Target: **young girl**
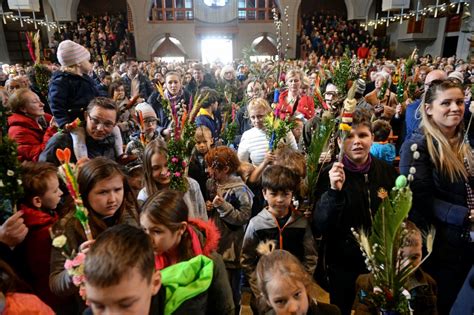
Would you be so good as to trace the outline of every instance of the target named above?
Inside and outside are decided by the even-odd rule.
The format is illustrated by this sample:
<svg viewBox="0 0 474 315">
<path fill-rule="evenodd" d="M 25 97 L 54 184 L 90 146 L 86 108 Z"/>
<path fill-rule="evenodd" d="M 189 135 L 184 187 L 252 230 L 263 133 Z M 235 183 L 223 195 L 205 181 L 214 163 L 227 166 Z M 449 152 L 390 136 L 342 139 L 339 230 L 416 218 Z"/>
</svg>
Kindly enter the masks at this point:
<svg viewBox="0 0 474 315">
<path fill-rule="evenodd" d="M 333 305 L 317 302 L 314 298 L 316 295 L 316 286 L 310 274 L 308 274 L 298 259 L 286 250 L 275 250 L 270 253 L 261 257 L 256 268 L 256 272 L 259 289 L 268 305 L 272 308 L 272 311 L 265 314 L 280 315 L 280 314 L 317 315 L 334 315 L 341 314 L 339 309 Z"/>
<path fill-rule="evenodd" d="M 205 162 L 205 156 L 211 148 L 213 141 L 212 134 L 209 128 L 202 126 L 197 127 L 195 132 L 194 139 L 196 143 L 192 154 L 190 160 L 189 165 L 188 176 L 198 181 L 203 197 L 207 199 L 208 197 L 206 186 L 206 184 L 208 177 L 206 170 L 207 166 Z"/>
<path fill-rule="evenodd" d="M 155 139 L 146 146 L 143 157 L 144 162 L 145 182 L 145 186 L 139 193 L 137 198 L 140 205 L 142 204 L 147 200 L 149 196 L 161 190 L 169 187 L 170 181 L 170 173 L 167 166 L 168 161 L 168 152 L 166 143 L 160 139 Z M 207 220 L 207 216 L 205 204 L 199 185 L 194 179 L 188 177 L 184 177 L 188 184 L 188 189 L 185 193 L 183 198 L 190 212 L 190 217 L 194 218 L 198 218 L 203 220 Z"/>
<path fill-rule="evenodd" d="M 81 127 L 70 126 L 76 118 L 84 119 L 84 112 L 91 100 L 99 95 L 99 93 L 93 81 L 88 74 L 92 69 L 90 62 L 90 53 L 86 48 L 69 40 L 65 40 L 59 44 L 58 49 L 57 56 L 61 66 L 61 71 L 55 72 L 52 77 L 49 87 L 48 98 L 51 109 L 59 128 L 65 128 L 70 130 L 73 141 L 73 148 L 75 156 L 78 160 L 83 157 L 88 157 L 87 153 L 85 129 Z M 113 132 L 115 140 L 115 148 L 117 156 L 123 155 L 122 140 L 119 127 L 115 126 Z"/>
<path fill-rule="evenodd" d="M 235 174 L 239 167 L 240 163 L 235 152 L 228 147 L 221 146 L 211 149 L 206 155 L 206 161 L 210 178 L 207 183 L 208 192 L 211 199 L 207 201 L 207 206 L 209 213 L 209 217 L 213 219 L 221 233 L 218 252 L 223 256 L 229 276 L 234 296 L 234 301 L 237 306 L 241 298 L 239 293 L 241 273 L 240 256 L 244 234 L 244 227 L 249 221 L 251 214 L 253 193 L 245 184 L 240 177 Z"/>
<path fill-rule="evenodd" d="M 154 248 L 156 269 L 161 270 L 171 265 L 186 261 L 198 255 L 205 255 L 213 260 L 213 271 L 211 284 L 206 294 L 199 295 L 191 300 L 193 305 L 193 314 L 234 314 L 234 304 L 222 257 L 216 251 L 220 235 L 215 225 L 211 221 L 207 222 L 197 219 L 190 219 L 188 213 L 188 208 L 184 200 L 182 193 L 174 190 L 164 189 L 151 196 L 144 205 L 140 217 L 141 226 L 150 237 Z M 209 301 L 211 297 L 215 302 Z"/>
<path fill-rule="evenodd" d="M 79 171 L 78 180 L 79 189 L 85 206 L 89 212 L 89 224 L 94 238 L 111 226 L 123 223 L 134 225 L 138 225 L 137 205 L 121 167 L 115 162 L 106 158 L 98 157 L 85 163 Z M 52 292 L 60 296 L 76 296 L 75 312 L 81 312 L 85 306 L 78 293 L 78 289 L 73 283 L 72 278 L 68 273 L 64 266 L 66 259 L 61 253 L 62 249 L 53 247 L 51 255 L 51 264 L 49 284 Z M 73 208 L 53 229 L 55 235 L 64 234 L 67 238 L 67 246 L 69 250 L 82 251 L 87 245 L 84 230 L 80 223 L 74 216 Z"/>
</svg>

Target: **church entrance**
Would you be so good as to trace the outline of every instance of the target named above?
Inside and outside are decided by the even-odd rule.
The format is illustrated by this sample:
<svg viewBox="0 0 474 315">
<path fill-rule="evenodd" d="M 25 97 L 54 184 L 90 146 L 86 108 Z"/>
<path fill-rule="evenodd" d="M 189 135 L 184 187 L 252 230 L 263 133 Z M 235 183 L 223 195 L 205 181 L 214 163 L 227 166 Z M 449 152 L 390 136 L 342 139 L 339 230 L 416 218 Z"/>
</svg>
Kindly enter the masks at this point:
<svg viewBox="0 0 474 315">
<path fill-rule="evenodd" d="M 212 63 L 218 61 L 222 62 L 224 64 L 231 63 L 233 59 L 233 47 L 232 39 L 228 38 L 222 38 L 211 37 L 207 38 L 203 38 L 201 41 L 201 47 L 202 63 Z"/>
</svg>

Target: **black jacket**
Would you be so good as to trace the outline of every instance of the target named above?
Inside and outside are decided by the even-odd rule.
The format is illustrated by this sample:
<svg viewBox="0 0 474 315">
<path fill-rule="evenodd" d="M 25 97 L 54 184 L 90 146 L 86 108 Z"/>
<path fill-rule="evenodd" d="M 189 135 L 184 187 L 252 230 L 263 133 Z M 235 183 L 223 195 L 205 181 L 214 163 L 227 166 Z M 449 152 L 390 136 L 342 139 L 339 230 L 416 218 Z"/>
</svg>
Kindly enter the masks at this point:
<svg viewBox="0 0 474 315">
<path fill-rule="evenodd" d="M 327 166 L 322 173 L 317 187 L 316 196 L 321 196 L 313 213 L 313 229 L 324 236 L 327 241 L 326 261 L 328 265 L 333 265 L 341 267 L 348 271 L 363 273 L 366 269 L 361 251 L 352 233 L 351 228 L 358 230 L 362 228 L 367 230 L 371 228 L 374 215 L 378 210 L 381 200 L 376 194 L 381 187 L 388 191 L 394 186 L 397 174 L 393 167 L 382 161 L 372 157 L 372 162 L 368 174 L 354 173 L 345 168 L 345 181 L 341 192 L 330 189 L 329 174 L 332 164 Z"/>
<path fill-rule="evenodd" d="M 67 72 L 59 71 L 53 73 L 49 87 L 48 95 L 49 105 L 59 127 L 63 128 L 65 124 L 70 123 L 77 118 L 84 120 L 84 115 L 83 113 L 91 100 L 99 95 L 98 90 L 93 80 L 87 75 L 81 76 Z"/>
<path fill-rule="evenodd" d="M 150 81 L 147 77 L 140 73 L 139 75 L 138 73 L 139 87 L 139 94 L 141 98 L 146 99 L 154 92 L 154 89 Z M 122 77 L 122 81 L 124 84 L 126 95 L 131 96 L 131 82 L 132 80 L 127 76 L 129 75 L 123 75 Z"/>
</svg>

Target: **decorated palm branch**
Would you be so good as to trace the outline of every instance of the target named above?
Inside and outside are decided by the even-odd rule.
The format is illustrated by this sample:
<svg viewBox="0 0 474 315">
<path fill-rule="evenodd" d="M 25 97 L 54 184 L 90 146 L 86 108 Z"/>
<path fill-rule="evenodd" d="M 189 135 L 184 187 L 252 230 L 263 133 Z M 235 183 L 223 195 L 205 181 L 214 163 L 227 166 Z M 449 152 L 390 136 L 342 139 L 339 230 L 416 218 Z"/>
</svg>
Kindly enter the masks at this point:
<svg viewBox="0 0 474 315">
<path fill-rule="evenodd" d="M 237 105 L 233 104 L 232 105 L 231 113 L 224 113 L 224 117 L 223 121 L 222 130 L 221 135 L 222 133 L 222 138 L 224 141 L 226 145 L 231 145 L 234 141 L 237 130 L 237 123 L 235 119 L 236 117 L 236 106 Z"/>
<path fill-rule="evenodd" d="M 410 314 L 409 308 L 410 294 L 405 288 L 409 277 L 416 271 L 432 252 L 434 237 L 434 228 L 426 235 L 426 245 L 428 253 L 418 265 L 411 265 L 410 258 L 402 255 L 402 248 L 406 246 L 409 235 L 404 223 L 407 218 L 412 205 L 412 191 L 407 183 L 413 179 L 414 167 L 412 167 L 407 179 L 403 174 L 397 178 L 395 186 L 390 193 L 381 188 L 377 194 L 382 201 L 373 219 L 373 223 L 370 231 L 352 229 L 353 233 L 361 248 L 367 267 L 374 277 L 374 291 L 369 293 L 365 301 L 380 310 L 394 311 L 400 314 Z M 412 147 L 414 158 L 420 154 Z"/>
<path fill-rule="evenodd" d="M 286 137 L 293 127 L 294 123 L 290 121 L 289 115 L 283 120 L 278 117 L 278 113 L 274 114 L 273 112 L 265 117 L 264 121 L 264 125 L 266 132 L 267 139 L 269 140 L 269 149 L 272 153 L 277 147 L 279 142 Z"/>
<path fill-rule="evenodd" d="M 353 118 L 353 114 L 356 108 L 357 102 L 355 99 L 356 84 L 354 83 L 349 91 L 345 100 L 344 101 L 344 106 L 341 115 L 341 120 L 339 126 L 340 133 L 340 137 L 342 144 L 350 134 L 352 129 Z M 342 145 L 339 157 L 339 161 L 342 161 L 344 154 L 343 146 Z"/>
<path fill-rule="evenodd" d="M 319 163 L 321 154 L 326 146 L 331 136 L 335 129 L 336 121 L 330 112 L 327 111 L 323 114 L 321 122 L 318 125 L 316 129 L 312 131 L 311 143 L 307 151 L 307 177 L 308 187 L 316 187 L 322 167 L 318 168 Z M 315 190 L 310 188 L 308 199 L 311 210 L 315 202 Z"/>
<path fill-rule="evenodd" d="M 197 95 L 194 99 L 191 109 L 182 101 L 177 103 L 174 107 L 174 109 L 169 111 L 169 117 L 172 122 L 171 125 L 172 128 L 171 137 L 168 143 L 168 167 L 171 179 L 170 184 L 170 188 L 184 192 L 188 190 L 188 184 L 185 178 L 189 159 L 194 145 L 194 134 L 196 127 L 194 121 L 197 114 L 202 104 L 208 96 Z M 191 97 L 190 102 L 193 101 Z"/>
<path fill-rule="evenodd" d="M 79 187 L 77 180 L 77 167 L 74 167 L 70 164 L 71 152 L 69 148 L 63 149 L 65 150 L 59 149 L 56 150 L 56 156 L 62 165 L 59 168 L 59 175 L 62 179 L 66 185 L 68 191 L 73 199 L 75 207 L 74 217 L 80 222 L 84 230 L 87 240 L 93 240 L 92 233 L 89 225 L 88 212 L 87 208 L 84 206 L 82 198 L 80 194 Z"/>
<path fill-rule="evenodd" d="M 340 94 L 343 95 L 347 93 L 347 84 L 351 77 L 351 64 L 352 64 L 351 60 L 345 52 L 338 64 L 334 67 L 332 72 L 333 74 L 332 76 L 333 82 L 336 86 Z"/>
</svg>

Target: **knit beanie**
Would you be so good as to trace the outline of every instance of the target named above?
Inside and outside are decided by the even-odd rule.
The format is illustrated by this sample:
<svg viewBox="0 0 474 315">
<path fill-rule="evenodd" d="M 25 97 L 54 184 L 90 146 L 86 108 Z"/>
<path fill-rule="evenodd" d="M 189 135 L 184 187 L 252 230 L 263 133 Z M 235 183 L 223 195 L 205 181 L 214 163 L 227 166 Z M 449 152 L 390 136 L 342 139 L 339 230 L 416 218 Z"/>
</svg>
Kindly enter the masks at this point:
<svg viewBox="0 0 474 315">
<path fill-rule="evenodd" d="M 70 40 L 64 40 L 59 44 L 57 52 L 57 57 L 59 61 L 62 66 L 70 66 L 78 64 L 84 61 L 90 61 L 90 52 L 84 47 Z"/>
<path fill-rule="evenodd" d="M 142 114 L 144 118 L 148 117 L 152 117 L 157 118 L 157 116 L 154 110 L 151 105 L 145 102 L 142 102 L 135 107 L 135 110 L 138 111 L 142 112 Z"/>
</svg>

